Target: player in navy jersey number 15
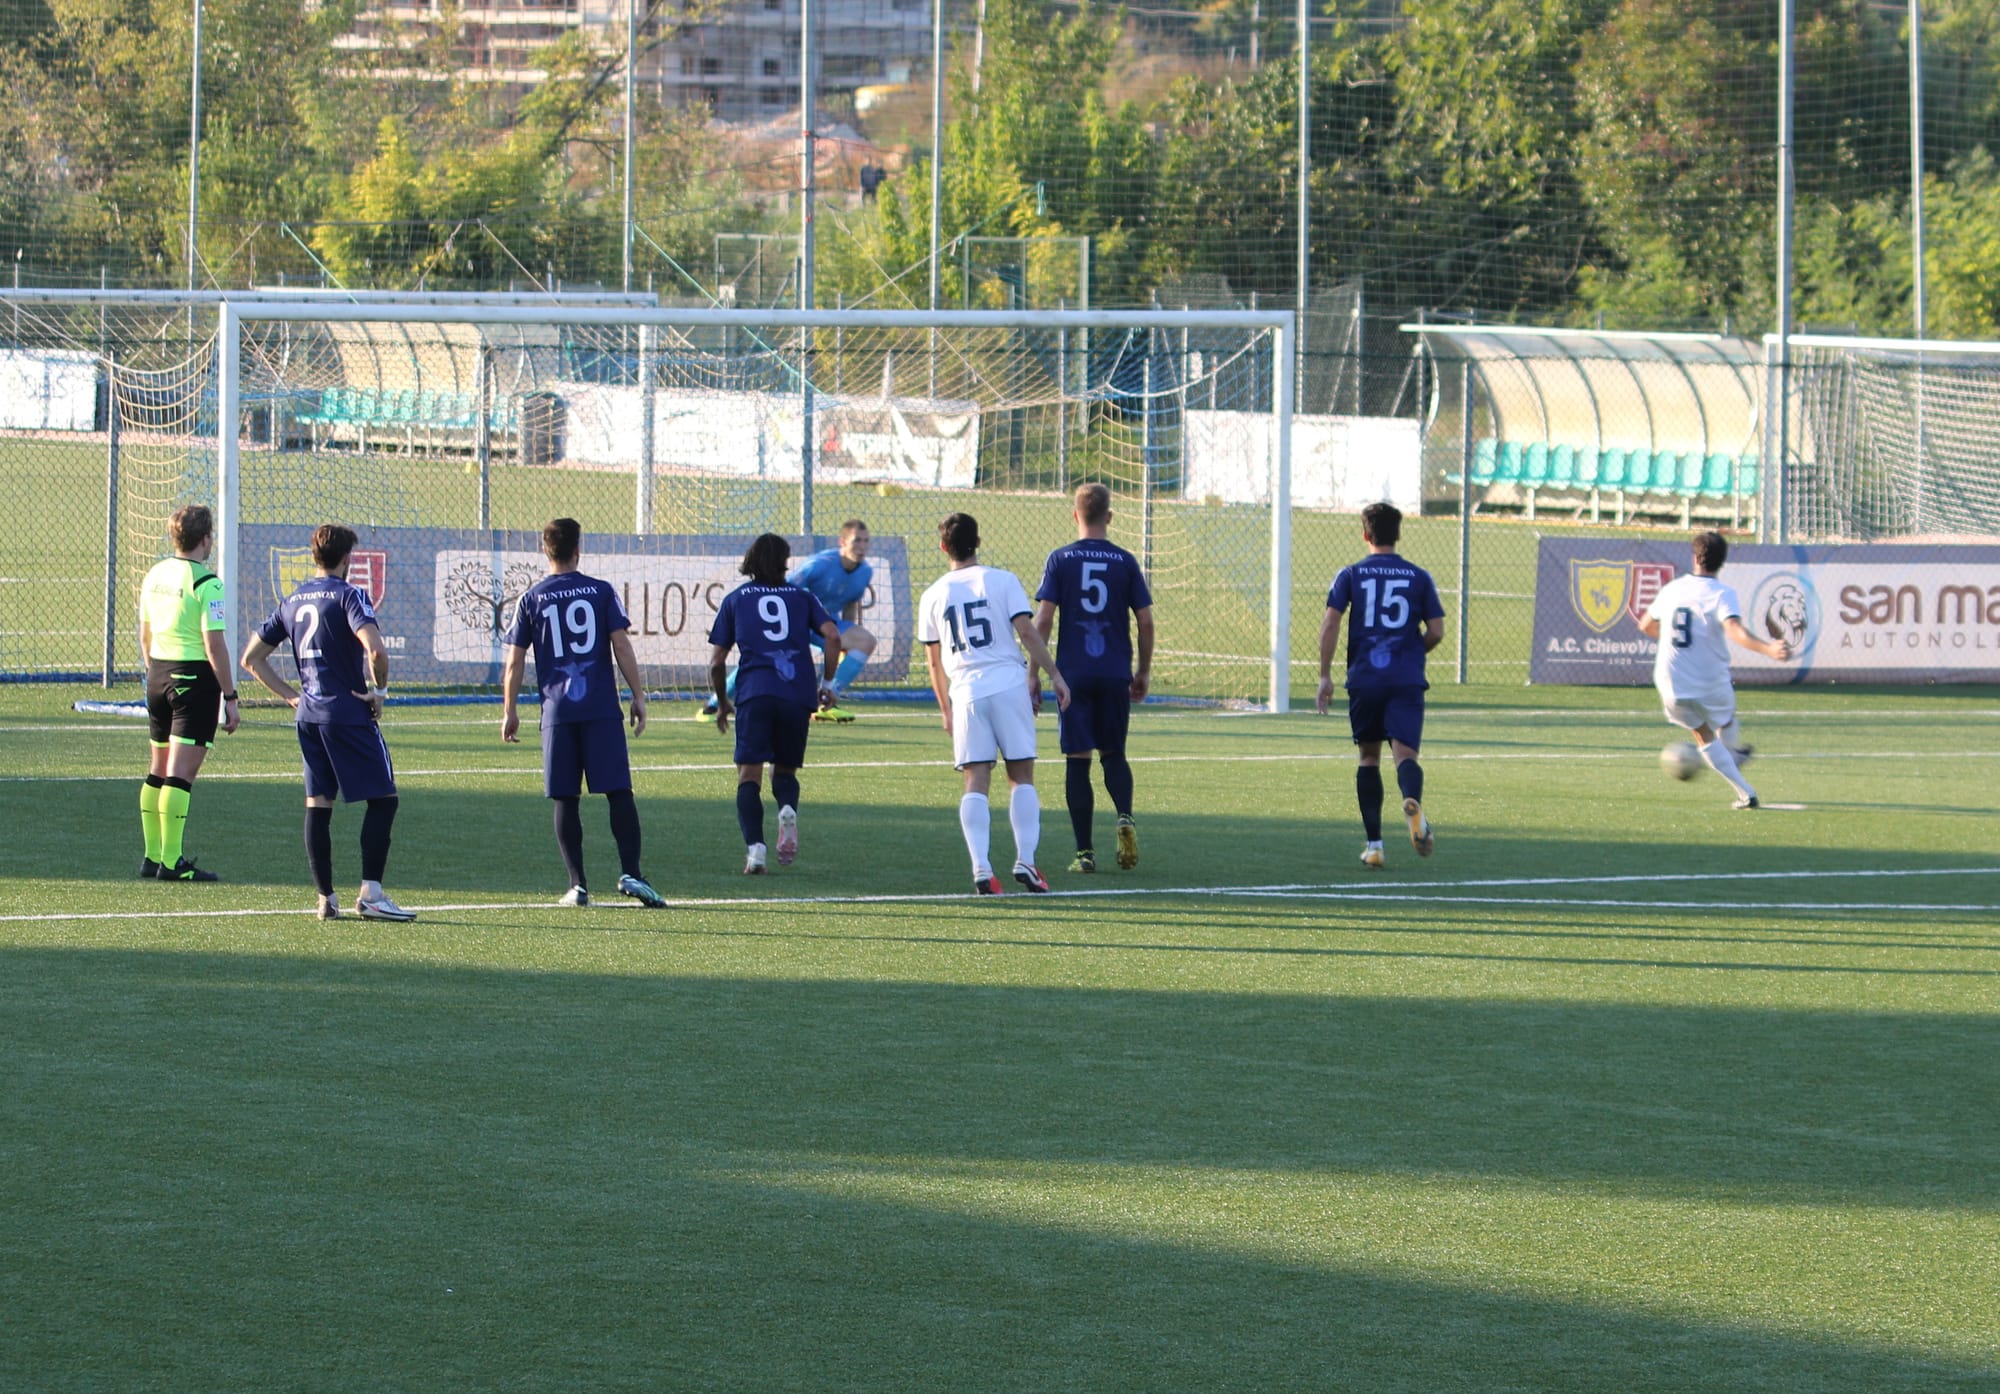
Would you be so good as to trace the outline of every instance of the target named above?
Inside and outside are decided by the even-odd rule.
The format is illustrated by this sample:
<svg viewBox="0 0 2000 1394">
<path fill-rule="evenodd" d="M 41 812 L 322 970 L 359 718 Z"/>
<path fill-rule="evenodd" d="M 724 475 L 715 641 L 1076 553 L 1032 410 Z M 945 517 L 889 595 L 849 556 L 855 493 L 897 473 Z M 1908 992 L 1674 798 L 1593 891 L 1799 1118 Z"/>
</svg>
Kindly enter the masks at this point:
<svg viewBox="0 0 2000 1394">
<path fill-rule="evenodd" d="M 519 728 L 517 705 L 528 653 L 533 652 L 542 699 L 540 717 L 545 793 L 552 800 L 556 838 L 571 885 L 559 902 L 572 907 L 589 905 L 579 801 L 584 788 L 605 796 L 622 872 L 617 889 L 652 909 L 666 905 L 641 872 L 641 836 L 617 683 L 622 674 L 630 690 L 630 726 L 636 737 L 647 725 L 647 703 L 624 609 L 611 584 L 580 572 L 581 526 L 572 518 L 556 518 L 543 528 L 542 547 L 548 574 L 522 595 L 503 645 L 503 742 L 517 741 Z"/>
<path fill-rule="evenodd" d="M 1127 870 L 1138 863 L 1138 836 L 1133 814 L 1133 780 L 1125 749 L 1131 702 L 1143 700 L 1148 690 L 1154 637 L 1152 598 L 1137 558 L 1107 540 L 1112 498 L 1106 485 L 1091 483 L 1076 489 L 1072 511 L 1079 539 L 1050 553 L 1036 598 L 1040 605 L 1033 626 L 1047 640 L 1060 610 L 1061 627 L 1055 659 L 1071 690 L 1071 702 L 1059 715 L 1060 747 L 1065 757 L 1065 793 L 1077 849 L 1071 872 L 1095 873 L 1094 800 L 1090 764 L 1095 751 L 1117 813 L 1117 862 Z M 1128 615 L 1137 627 L 1137 663 Z"/>
<path fill-rule="evenodd" d="M 830 690 L 842 650 L 838 624 L 814 593 L 785 578 L 791 549 L 783 537 L 766 532 L 751 542 L 739 569 L 750 581 L 724 596 L 709 636 L 712 647 L 710 670 L 718 731 L 727 733 L 732 712 L 736 715 L 737 812 L 746 848 L 745 875 L 762 875 L 768 869 L 761 784 L 764 765 L 772 765 L 772 792 L 778 804 L 778 864 L 791 865 L 798 850 L 799 769 L 803 765 L 811 719 Z M 726 660 L 732 647 L 740 654 L 732 693 Z M 813 644 L 822 645 L 821 674 L 815 680 Z"/>
<path fill-rule="evenodd" d="M 334 797 L 367 804 L 361 829 L 361 889 L 354 908 L 363 918 L 407 922 L 417 917 L 391 900 L 382 886 L 399 801 L 392 762 L 378 723 L 387 691 L 388 656 L 369 597 L 346 580 L 357 534 L 343 526 L 328 524 L 313 532 L 310 549 L 317 572 L 283 600 L 247 643 L 240 665 L 295 710 L 297 735 L 304 763 L 305 801 L 304 837 L 309 868 L 318 894 L 318 918 L 329 920 L 339 917 L 332 872 L 331 823 Z M 289 639 L 300 682 L 296 691 L 271 668 L 270 656 Z"/>
<path fill-rule="evenodd" d="M 1327 714 L 1334 694 L 1331 667 L 1345 615 L 1347 622 L 1346 686 L 1352 735 L 1359 754 L 1356 788 L 1366 841 L 1360 860 L 1370 869 L 1383 866 L 1381 819 L 1384 789 L 1380 768 L 1382 744 L 1390 744 L 1411 841 L 1419 856 L 1431 856 L 1435 838 L 1423 808 L 1423 772 L 1418 762 L 1424 716 L 1425 656 L 1442 640 L 1444 611 L 1431 575 L 1396 554 L 1403 514 L 1389 503 L 1375 503 L 1362 510 L 1362 531 L 1370 554 L 1339 573 L 1330 590 L 1320 634 L 1318 712 Z"/>
</svg>

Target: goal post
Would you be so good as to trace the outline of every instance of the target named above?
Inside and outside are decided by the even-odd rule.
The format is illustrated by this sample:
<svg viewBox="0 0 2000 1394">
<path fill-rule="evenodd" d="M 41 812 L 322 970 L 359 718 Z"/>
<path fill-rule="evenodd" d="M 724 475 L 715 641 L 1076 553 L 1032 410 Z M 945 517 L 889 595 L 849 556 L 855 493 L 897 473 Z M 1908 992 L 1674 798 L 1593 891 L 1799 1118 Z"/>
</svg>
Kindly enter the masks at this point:
<svg viewBox="0 0 2000 1394">
<path fill-rule="evenodd" d="M 576 515 L 631 591 L 642 662 L 673 684 L 695 685 L 692 654 L 707 650 L 687 597 L 715 595 L 751 534 L 775 530 L 804 545 L 826 545 L 842 517 L 866 520 L 901 592 L 876 615 L 894 615 L 907 664 L 913 599 L 938 569 L 936 523 L 953 510 L 980 516 L 987 557 L 1035 586 L 1046 551 L 1074 537 L 1067 496 L 1077 483 L 1100 480 L 1114 489 L 1113 538 L 1142 557 L 1161 609 L 1156 691 L 1289 705 L 1293 665 L 1291 422 L 1296 351 L 1291 311 L 825 311 L 333 302 L 328 300 L 223 304 L 217 350 L 217 432 L 218 567 L 238 615 L 270 586 L 258 547 L 278 555 L 269 528 L 325 520 L 435 535 L 417 565 L 444 577 L 446 557 L 489 556 L 494 608 L 546 516 Z M 411 563 L 390 562 L 401 603 L 439 606 L 411 650 L 441 665 L 422 683 L 485 685 L 474 653 L 452 668 L 441 579 L 411 576 Z M 872 666 L 871 681 L 911 683 L 922 662 L 897 670 Z M 261 434 L 242 428 L 253 411 L 264 413 Z"/>
</svg>

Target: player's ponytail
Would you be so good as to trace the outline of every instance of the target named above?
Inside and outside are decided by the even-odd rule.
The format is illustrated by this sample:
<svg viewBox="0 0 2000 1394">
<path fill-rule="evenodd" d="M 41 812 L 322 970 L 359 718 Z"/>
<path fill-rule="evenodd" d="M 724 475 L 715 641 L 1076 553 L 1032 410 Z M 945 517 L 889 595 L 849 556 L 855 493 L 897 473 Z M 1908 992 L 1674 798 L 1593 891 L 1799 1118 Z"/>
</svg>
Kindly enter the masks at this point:
<svg viewBox="0 0 2000 1394">
<path fill-rule="evenodd" d="M 767 532 L 756 537 L 745 552 L 739 571 L 757 584 L 772 586 L 782 585 L 785 581 L 790 555 L 789 543 L 781 536 Z"/>
<path fill-rule="evenodd" d="M 955 561 L 968 561 L 976 555 L 981 542 L 976 521 L 971 515 L 963 513 L 953 513 L 942 521 L 939 528 L 941 541 Z"/>
</svg>

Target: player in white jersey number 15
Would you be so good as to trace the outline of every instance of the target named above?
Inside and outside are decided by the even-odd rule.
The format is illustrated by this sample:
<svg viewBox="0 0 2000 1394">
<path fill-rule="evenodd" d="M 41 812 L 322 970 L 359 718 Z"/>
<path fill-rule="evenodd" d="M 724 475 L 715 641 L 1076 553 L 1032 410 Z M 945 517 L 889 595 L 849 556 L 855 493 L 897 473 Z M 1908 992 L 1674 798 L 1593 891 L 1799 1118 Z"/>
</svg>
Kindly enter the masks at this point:
<svg viewBox="0 0 2000 1394">
<path fill-rule="evenodd" d="M 1728 646 L 1732 643 L 1782 663 L 1793 657 L 1785 639 L 1764 640 L 1752 635 L 1741 622 L 1741 608 L 1734 590 L 1716 578 L 1727 557 L 1727 542 L 1718 532 L 1707 531 L 1693 538 L 1693 574 L 1679 577 L 1659 590 L 1638 626 L 1646 636 L 1660 641 L 1653 675 L 1668 721 L 1695 734 L 1702 759 L 1736 790 L 1735 809 L 1757 809 L 1759 796 L 1741 773 L 1740 764 L 1750 756 L 1737 725 Z"/>
<path fill-rule="evenodd" d="M 919 640 L 924 643 L 930 683 L 942 710 L 944 727 L 953 737 L 955 767 L 964 773 L 959 823 L 972 861 L 976 894 L 1000 895 L 1000 884 L 991 867 L 989 789 L 994 762 L 1004 760 L 1011 789 L 1009 818 L 1016 845 L 1013 878 L 1030 892 L 1047 892 L 1047 882 L 1034 863 L 1040 828 L 1040 807 L 1033 781 L 1036 744 L 1034 717 L 1040 706 L 1039 670 L 1049 672 L 1060 707 L 1067 708 L 1071 693 L 1041 635 L 1031 623 L 1032 606 L 1017 576 L 978 563 L 979 531 L 972 516 L 955 512 L 940 524 L 941 548 L 950 559 L 950 569 L 924 593 L 918 608 Z"/>
</svg>

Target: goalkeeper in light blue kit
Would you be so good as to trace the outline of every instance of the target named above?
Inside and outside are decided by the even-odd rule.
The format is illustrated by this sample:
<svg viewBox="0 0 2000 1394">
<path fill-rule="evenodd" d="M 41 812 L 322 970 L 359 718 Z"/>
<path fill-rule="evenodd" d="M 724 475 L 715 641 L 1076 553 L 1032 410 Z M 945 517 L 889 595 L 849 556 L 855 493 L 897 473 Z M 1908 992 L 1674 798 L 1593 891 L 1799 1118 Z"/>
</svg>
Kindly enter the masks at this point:
<svg viewBox="0 0 2000 1394">
<path fill-rule="evenodd" d="M 815 721 L 842 723 L 853 721 L 853 714 L 839 704 L 877 646 L 877 637 L 857 622 L 860 608 L 872 585 L 873 569 L 867 558 L 871 534 L 861 519 L 849 519 L 840 526 L 838 546 L 814 553 L 787 577 L 787 582 L 811 592 L 834 619 L 844 649 L 830 689 L 831 700 L 812 715 Z M 713 719 L 719 708 L 713 697 L 704 706 L 702 716 Z M 734 700 L 737 671 L 731 668 L 727 682 L 727 694 Z"/>
</svg>

